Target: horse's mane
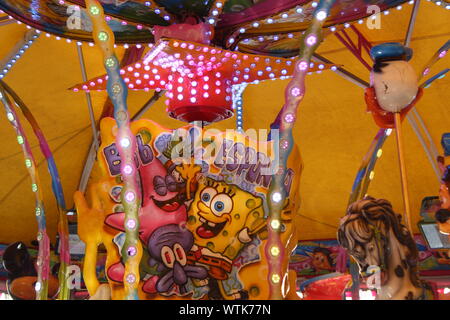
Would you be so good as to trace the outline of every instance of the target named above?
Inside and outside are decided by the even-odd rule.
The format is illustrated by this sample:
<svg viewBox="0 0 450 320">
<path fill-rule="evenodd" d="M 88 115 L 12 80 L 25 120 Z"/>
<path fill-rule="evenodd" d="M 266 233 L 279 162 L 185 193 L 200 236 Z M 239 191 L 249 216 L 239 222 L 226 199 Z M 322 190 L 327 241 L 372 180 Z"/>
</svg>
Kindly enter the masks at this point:
<svg viewBox="0 0 450 320">
<path fill-rule="evenodd" d="M 414 285 L 420 285 L 417 275 L 417 271 L 418 251 L 414 240 L 406 227 L 401 222 L 401 215 L 394 213 L 391 203 L 383 199 L 376 199 L 368 196 L 363 199 L 353 203 L 348 207 L 347 214 L 341 220 L 340 226 L 338 230 L 338 240 L 341 246 L 350 251 L 357 244 L 363 246 L 372 240 L 375 235 L 375 230 L 379 230 L 382 236 L 386 264 L 388 263 L 389 245 L 388 238 L 389 231 L 391 228 L 395 236 L 400 243 L 408 248 L 406 255 L 406 262 L 410 269 L 411 280 Z"/>
</svg>

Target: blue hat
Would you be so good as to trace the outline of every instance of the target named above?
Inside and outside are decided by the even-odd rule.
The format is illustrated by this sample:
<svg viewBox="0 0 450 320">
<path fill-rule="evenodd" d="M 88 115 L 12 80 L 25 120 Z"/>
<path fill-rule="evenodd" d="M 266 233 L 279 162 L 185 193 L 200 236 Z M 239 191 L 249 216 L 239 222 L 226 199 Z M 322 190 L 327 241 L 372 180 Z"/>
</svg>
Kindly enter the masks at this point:
<svg viewBox="0 0 450 320">
<path fill-rule="evenodd" d="M 377 45 L 371 48 L 370 53 L 371 56 L 374 61 L 381 60 L 395 60 L 396 57 L 399 60 L 404 60 L 409 61 L 412 57 L 413 53 L 412 48 L 406 47 L 399 43 L 392 42 L 390 43 L 386 43 Z"/>
</svg>

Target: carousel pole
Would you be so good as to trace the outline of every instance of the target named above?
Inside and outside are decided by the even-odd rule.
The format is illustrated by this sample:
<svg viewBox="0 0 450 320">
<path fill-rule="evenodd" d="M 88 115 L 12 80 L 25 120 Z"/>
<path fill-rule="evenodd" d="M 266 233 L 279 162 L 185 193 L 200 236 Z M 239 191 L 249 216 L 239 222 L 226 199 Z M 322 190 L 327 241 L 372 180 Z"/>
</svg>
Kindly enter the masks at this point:
<svg viewBox="0 0 450 320">
<path fill-rule="evenodd" d="M 276 125 L 279 129 L 279 142 L 280 148 L 275 147 L 279 161 L 279 168 L 272 168 L 275 172 L 271 181 L 267 198 L 267 202 L 269 209 L 269 217 L 267 220 L 268 239 L 265 249 L 268 265 L 268 281 L 270 289 L 270 300 L 280 300 L 284 298 L 285 280 L 282 276 L 284 272 L 282 262 L 285 255 L 284 249 L 281 242 L 281 214 L 285 203 L 286 195 L 284 184 L 286 173 L 287 160 L 292 150 L 293 140 L 292 130 L 296 120 L 298 108 L 305 94 L 305 80 L 309 67 L 312 55 L 322 41 L 322 27 L 335 0 L 321 0 L 316 8 L 310 25 L 301 38 L 298 59 L 295 65 L 295 69 L 292 80 L 290 81 L 285 90 L 285 101 L 279 116 L 279 121 Z"/>
<path fill-rule="evenodd" d="M 395 125 L 396 136 L 397 148 L 401 178 L 402 190 L 403 198 L 405 213 L 405 218 L 408 229 L 412 236 L 413 232 L 411 222 L 411 216 L 409 196 L 406 168 L 404 152 L 403 140 L 402 133 L 401 116 L 399 112 L 394 113 Z"/>
<path fill-rule="evenodd" d="M 121 198 L 125 211 L 125 219 L 124 223 L 125 235 L 125 242 L 122 251 L 122 259 L 125 266 L 125 271 L 123 280 L 124 286 L 124 295 L 126 300 L 139 300 L 138 289 L 140 281 L 139 265 L 142 257 L 142 245 L 139 239 L 139 214 L 141 199 L 138 182 L 137 168 L 134 159 L 137 147 L 136 139 L 130 128 L 130 119 L 126 101 L 128 88 L 120 75 L 120 65 L 114 50 L 114 34 L 106 22 L 102 5 L 96 0 L 86 0 L 86 7 L 93 24 L 93 37 L 96 43 L 102 52 L 104 66 L 108 74 L 108 79 L 107 88 L 108 94 L 114 106 L 114 116 L 117 126 L 116 143 L 120 155 L 121 163 L 121 175 L 123 182 L 123 186 Z"/>
</svg>

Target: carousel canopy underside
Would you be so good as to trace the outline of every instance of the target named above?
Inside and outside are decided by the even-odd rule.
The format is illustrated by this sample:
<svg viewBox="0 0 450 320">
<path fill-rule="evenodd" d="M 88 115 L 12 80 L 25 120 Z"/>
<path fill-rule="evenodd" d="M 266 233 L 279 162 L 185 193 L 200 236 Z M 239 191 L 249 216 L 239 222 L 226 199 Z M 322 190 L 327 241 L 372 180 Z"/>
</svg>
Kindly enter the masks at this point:
<svg viewBox="0 0 450 320">
<path fill-rule="evenodd" d="M 304 160 L 304 169 L 301 179 L 301 215 L 298 221 L 301 239 L 314 239 L 335 238 L 339 218 L 344 215 L 353 182 L 361 161 L 378 129 L 366 109 L 363 89 L 347 81 L 332 71 L 310 75 L 307 79 L 307 93 L 299 109 L 299 119 L 295 127 L 294 135 Z M 76 44 L 41 36 L 15 65 L 4 79 L 19 95 L 32 111 L 48 140 L 59 169 L 68 207 L 73 207 L 72 195 L 77 188 L 92 137 L 85 95 L 66 90 L 82 80 L 77 54 Z M 8 123 L 4 112 L 0 112 L 0 133 L 2 145 L 0 149 L 1 172 L 0 177 L 0 243 L 22 240 L 28 243 L 36 238 L 37 226 L 34 216 L 34 200 L 22 155 L 13 130 Z M 413 66 L 419 73 L 432 55 L 450 38 L 450 11 L 438 7 L 431 2 L 423 1 L 420 6 L 410 46 L 414 51 Z M 406 120 L 404 126 L 405 149 L 414 226 L 420 218 L 419 211 L 422 198 L 438 194 L 439 183 L 422 147 Z M 276 80 L 248 86 L 244 93 L 244 128 L 268 128 L 284 102 L 284 90 L 289 80 Z M 370 195 L 391 200 L 397 213 L 403 211 L 400 177 L 394 134 L 390 136 L 383 148 L 383 154 L 376 166 L 374 178 L 369 190 Z M 436 144 L 440 145 L 441 134 L 450 130 L 449 89 L 450 81 L 448 77 L 435 82 L 427 89 L 417 106 Z M 374 44 L 382 42 L 403 41 L 412 9 L 412 5 L 404 5 L 402 10 L 391 10 L 391 14 L 382 17 L 381 29 L 369 30 L 364 23 L 357 28 Z M 319 48 L 318 53 L 367 81 L 369 77 L 367 70 L 331 33 Z M 51 240 L 55 239 L 57 223 L 56 204 L 50 188 L 50 179 L 45 162 L 30 128 L 26 125 L 33 149 L 37 156 L 42 182 L 46 187 L 44 198 L 47 214 L 47 227 Z M 0 27 L 0 60 L 8 55 L 28 29 L 15 23 Z M 143 116 L 171 128 L 181 127 L 184 123 L 168 118 L 163 97 Z M 88 74 L 90 78 L 104 73 L 99 49 L 83 45 Z M 129 91 L 128 106 L 133 115 L 150 97 L 152 93 Z M 106 96 L 106 92 L 91 92 L 97 119 L 100 115 Z M 235 117 L 212 125 L 218 129 L 235 128 Z M 438 62 L 433 69 L 436 73 L 448 66 L 448 58 Z M 118 54 L 123 55 L 123 48 L 118 48 Z"/>
</svg>

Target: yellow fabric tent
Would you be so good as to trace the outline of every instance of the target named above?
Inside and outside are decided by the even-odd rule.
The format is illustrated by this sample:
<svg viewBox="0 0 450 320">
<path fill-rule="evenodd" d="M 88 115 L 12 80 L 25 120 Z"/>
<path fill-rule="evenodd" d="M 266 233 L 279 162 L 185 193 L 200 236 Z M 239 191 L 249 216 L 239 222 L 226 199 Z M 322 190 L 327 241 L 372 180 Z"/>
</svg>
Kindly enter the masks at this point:
<svg viewBox="0 0 450 320">
<path fill-rule="evenodd" d="M 303 157 L 305 166 L 301 181 L 301 205 L 299 223 L 301 239 L 314 239 L 335 238 L 339 218 L 344 215 L 351 188 L 360 163 L 378 129 L 366 109 L 363 90 L 331 71 L 307 77 L 307 94 L 300 107 L 294 135 Z M 73 207 L 72 195 L 77 188 L 92 137 L 85 95 L 67 90 L 71 86 L 82 81 L 75 43 L 41 35 L 7 75 L 4 79 L 20 96 L 34 114 L 49 142 L 59 169 L 68 207 Z M 0 133 L 2 145 L 0 152 L 0 244 L 21 240 L 27 243 L 36 238 L 37 226 L 34 214 L 34 200 L 22 155 L 13 130 L 8 123 L 4 112 L 0 112 Z M 410 47 L 415 51 L 411 62 L 418 74 L 435 51 L 450 38 L 450 11 L 423 0 L 420 5 Z M 414 226 L 420 218 L 419 213 L 421 201 L 425 196 L 437 195 L 439 182 L 417 138 L 406 120 L 404 126 L 405 149 Z M 284 102 L 284 90 L 289 80 L 276 80 L 248 86 L 244 93 L 244 128 L 268 128 Z M 417 106 L 435 142 L 439 146 L 442 133 L 450 131 L 450 81 L 448 77 L 435 82 L 428 88 Z M 382 156 L 375 169 L 375 175 L 369 190 L 370 195 L 389 199 L 397 212 L 403 212 L 400 176 L 394 134 L 385 143 Z M 403 41 L 412 9 L 412 5 L 404 5 L 402 10 L 393 9 L 389 15 L 381 15 L 381 29 L 369 30 L 365 24 L 358 25 L 359 30 L 373 43 Z M 319 48 L 318 53 L 367 81 L 370 74 L 331 33 Z M 50 189 L 50 177 L 36 141 L 29 126 L 25 125 L 38 162 L 43 185 L 49 235 L 54 243 L 56 233 L 57 219 L 56 202 Z M 15 23 L 0 27 L 0 59 L 5 58 L 27 31 L 26 26 Z M 143 116 L 171 128 L 180 127 L 182 123 L 167 117 L 166 112 L 163 97 Z M 93 77 L 104 73 L 99 49 L 83 45 L 88 76 Z M 130 113 L 137 111 L 150 97 L 152 93 L 130 91 L 128 101 Z M 106 92 L 91 92 L 97 120 L 106 97 Z M 222 129 L 235 127 L 235 117 L 212 126 Z M 432 68 L 436 73 L 449 65 L 450 57 L 445 57 Z M 117 48 L 118 53 L 123 55 L 123 48 Z"/>
</svg>

